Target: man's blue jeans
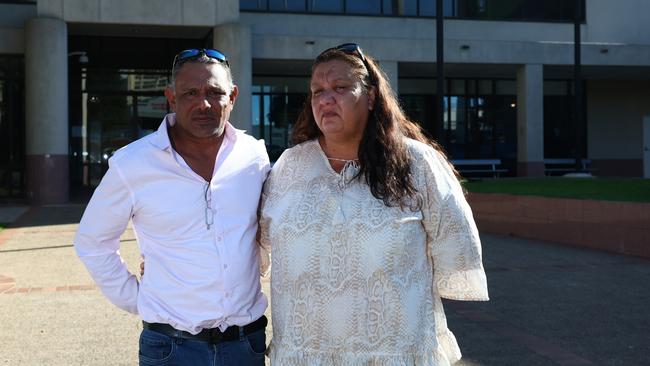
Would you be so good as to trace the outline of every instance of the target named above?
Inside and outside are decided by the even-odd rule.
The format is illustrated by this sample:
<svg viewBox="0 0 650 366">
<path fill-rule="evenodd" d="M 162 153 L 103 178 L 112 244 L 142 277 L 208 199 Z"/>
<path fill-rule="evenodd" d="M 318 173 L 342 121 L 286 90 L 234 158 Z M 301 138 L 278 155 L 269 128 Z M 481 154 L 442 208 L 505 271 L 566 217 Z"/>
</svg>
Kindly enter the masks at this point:
<svg viewBox="0 0 650 366">
<path fill-rule="evenodd" d="M 245 335 L 241 331 L 239 339 L 213 344 L 203 341 L 170 336 L 144 328 L 140 336 L 139 351 L 139 366 L 163 365 L 170 366 L 174 365 L 219 366 L 240 366 L 244 365 L 259 366 L 264 366 L 264 355 L 266 348 L 266 338 L 264 329 Z"/>
</svg>

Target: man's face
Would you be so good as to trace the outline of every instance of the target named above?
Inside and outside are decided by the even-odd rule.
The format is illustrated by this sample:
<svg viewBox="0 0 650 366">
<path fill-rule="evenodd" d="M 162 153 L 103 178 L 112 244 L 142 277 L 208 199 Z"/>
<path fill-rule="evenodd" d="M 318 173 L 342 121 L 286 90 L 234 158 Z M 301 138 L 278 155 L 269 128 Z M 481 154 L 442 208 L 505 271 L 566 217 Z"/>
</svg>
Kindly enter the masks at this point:
<svg viewBox="0 0 650 366">
<path fill-rule="evenodd" d="M 209 64 L 188 62 L 181 66 L 176 75 L 174 90 L 167 88 L 165 94 L 173 111 L 176 112 L 176 125 L 195 138 L 206 138 L 221 135 L 225 128 L 225 124 L 228 120 L 238 93 L 237 87 L 231 84 L 226 70 L 222 64 Z"/>
</svg>

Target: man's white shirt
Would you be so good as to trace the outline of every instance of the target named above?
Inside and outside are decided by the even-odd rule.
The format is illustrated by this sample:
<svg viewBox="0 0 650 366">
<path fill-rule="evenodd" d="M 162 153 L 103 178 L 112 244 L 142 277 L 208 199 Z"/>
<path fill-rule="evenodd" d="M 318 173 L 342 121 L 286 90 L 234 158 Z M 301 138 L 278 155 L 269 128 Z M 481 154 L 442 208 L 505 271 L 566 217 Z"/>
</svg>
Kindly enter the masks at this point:
<svg viewBox="0 0 650 366">
<path fill-rule="evenodd" d="M 118 150 L 109 161 L 109 169 L 96 190 L 84 213 L 74 242 L 77 253 L 106 297 L 118 307 L 138 315 L 147 322 L 169 324 L 175 328 L 196 334 L 205 328 L 225 328 L 232 325 L 245 325 L 261 317 L 267 306 L 267 298 L 261 293 L 258 248 L 256 241 L 258 204 L 261 190 L 270 167 L 264 144 L 227 123 L 223 142 L 218 153 L 211 181 L 207 182 L 192 170 L 171 145 L 166 126 L 175 124 L 175 114 L 168 114 L 157 131 Z M 127 269 L 119 254 L 119 237 L 124 231 L 130 219 L 145 261 L 146 273 L 140 282 Z"/>
</svg>

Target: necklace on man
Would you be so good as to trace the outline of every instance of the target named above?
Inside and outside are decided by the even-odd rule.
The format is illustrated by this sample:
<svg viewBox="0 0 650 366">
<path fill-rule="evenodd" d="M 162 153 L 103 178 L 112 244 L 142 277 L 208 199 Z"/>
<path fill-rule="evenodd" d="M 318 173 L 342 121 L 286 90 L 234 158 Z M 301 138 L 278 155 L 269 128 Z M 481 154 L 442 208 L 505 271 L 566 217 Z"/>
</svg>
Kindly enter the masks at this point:
<svg viewBox="0 0 650 366">
<path fill-rule="evenodd" d="M 349 159 L 345 159 L 333 158 L 327 157 L 328 160 L 336 161 L 341 162 L 357 162 L 360 160 L 357 158 Z"/>
</svg>

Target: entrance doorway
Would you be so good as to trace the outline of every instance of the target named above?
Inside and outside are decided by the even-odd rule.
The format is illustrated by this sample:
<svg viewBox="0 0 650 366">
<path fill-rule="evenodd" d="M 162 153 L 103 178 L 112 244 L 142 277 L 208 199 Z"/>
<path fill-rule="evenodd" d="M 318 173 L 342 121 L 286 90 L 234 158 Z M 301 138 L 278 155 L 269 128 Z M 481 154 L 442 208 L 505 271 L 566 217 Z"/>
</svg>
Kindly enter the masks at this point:
<svg viewBox="0 0 650 366">
<path fill-rule="evenodd" d="M 71 179 L 73 191 L 78 194 L 95 189 L 108 168 L 108 160 L 116 150 L 155 131 L 169 110 L 163 90 L 169 81 L 167 70 L 131 70 L 83 69 L 81 81 L 81 119 L 71 126 Z"/>
</svg>

